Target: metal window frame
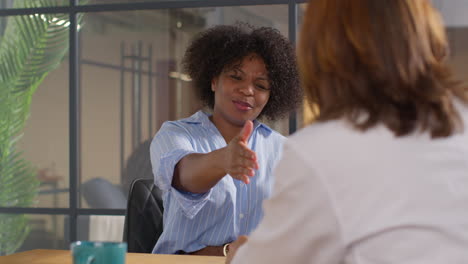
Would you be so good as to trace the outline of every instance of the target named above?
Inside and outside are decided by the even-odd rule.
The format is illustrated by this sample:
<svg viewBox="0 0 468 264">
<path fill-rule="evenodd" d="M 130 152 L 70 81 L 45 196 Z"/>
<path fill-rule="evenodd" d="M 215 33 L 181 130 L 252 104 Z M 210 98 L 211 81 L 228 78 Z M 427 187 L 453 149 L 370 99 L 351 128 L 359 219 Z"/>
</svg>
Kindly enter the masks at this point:
<svg viewBox="0 0 468 264">
<path fill-rule="evenodd" d="M 288 24 L 289 38 L 292 43 L 296 42 L 297 22 L 298 15 L 297 8 L 299 4 L 307 2 L 306 0 L 225 0 L 221 1 L 217 0 L 171 1 L 127 3 L 118 3 L 83 5 L 79 5 L 79 0 L 71 0 L 68 6 L 47 7 L 43 8 L 7 9 L 0 9 L 0 17 L 20 15 L 57 13 L 68 13 L 70 18 L 69 51 L 69 155 L 70 158 L 69 171 L 70 182 L 69 185 L 69 208 L 36 208 L 14 207 L 0 207 L 0 214 L 35 214 L 58 215 L 66 215 L 70 217 L 69 234 L 70 242 L 76 241 L 77 237 L 77 218 L 81 215 L 125 215 L 125 209 L 89 209 L 79 208 L 79 199 L 78 188 L 80 169 L 81 140 L 80 129 L 81 125 L 80 106 L 81 99 L 79 85 L 80 78 L 79 65 L 79 37 L 76 27 L 76 18 L 79 13 L 114 11 L 127 11 L 146 10 L 192 8 L 219 7 L 261 5 L 288 5 Z M 297 126 L 296 112 L 290 115 L 289 128 L 290 133 L 296 132 Z"/>
</svg>

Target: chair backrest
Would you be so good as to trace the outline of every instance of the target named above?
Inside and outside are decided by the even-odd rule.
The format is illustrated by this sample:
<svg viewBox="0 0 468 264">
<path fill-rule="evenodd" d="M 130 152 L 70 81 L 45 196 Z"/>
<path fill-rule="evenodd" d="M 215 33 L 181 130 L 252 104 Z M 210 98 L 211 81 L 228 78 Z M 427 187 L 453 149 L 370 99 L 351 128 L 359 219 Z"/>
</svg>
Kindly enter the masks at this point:
<svg viewBox="0 0 468 264">
<path fill-rule="evenodd" d="M 135 179 L 132 183 L 130 187 L 128 199 L 127 208 L 125 219 L 123 240 L 128 243 L 128 252 L 141 253 L 151 253 L 154 246 L 162 233 L 163 227 L 163 204 L 161 196 L 161 191 L 154 185 L 154 181 L 151 179 Z"/>
</svg>

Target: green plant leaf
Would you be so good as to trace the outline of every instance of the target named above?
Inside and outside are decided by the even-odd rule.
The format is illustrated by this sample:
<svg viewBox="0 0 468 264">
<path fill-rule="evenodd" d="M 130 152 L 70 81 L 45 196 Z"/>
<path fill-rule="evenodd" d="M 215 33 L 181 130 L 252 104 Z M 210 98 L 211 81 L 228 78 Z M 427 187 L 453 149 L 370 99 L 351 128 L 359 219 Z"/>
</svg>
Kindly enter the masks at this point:
<svg viewBox="0 0 468 264">
<path fill-rule="evenodd" d="M 21 153 L 16 150 L 16 144 L 21 137 L 25 123 L 29 117 L 32 98 L 33 94 L 47 75 L 59 66 L 68 50 L 69 18 L 68 14 L 30 14 L 32 15 L 14 16 L 8 17 L 6 28 L 0 42 L 0 207 L 29 207 L 34 204 L 38 190 L 39 182 L 37 178 L 36 168 L 28 161 L 24 159 Z M 14 215 L 0 214 L 0 256 L 13 253 L 20 247 L 29 232 L 27 216 L 21 215 Z M 34 1 L 15 1 L 14 8 L 32 8 L 67 4 L 69 0 L 36 0 Z M 80 15 L 77 20 L 80 24 L 82 20 Z"/>
</svg>

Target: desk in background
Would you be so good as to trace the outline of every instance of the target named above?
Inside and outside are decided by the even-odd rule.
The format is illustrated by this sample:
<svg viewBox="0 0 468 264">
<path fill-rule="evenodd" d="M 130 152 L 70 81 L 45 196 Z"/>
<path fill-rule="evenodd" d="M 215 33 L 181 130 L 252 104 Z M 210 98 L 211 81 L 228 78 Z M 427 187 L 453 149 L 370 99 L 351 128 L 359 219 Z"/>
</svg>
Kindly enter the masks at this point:
<svg viewBox="0 0 468 264">
<path fill-rule="evenodd" d="M 182 255 L 144 254 L 140 253 L 127 253 L 126 264 L 225 264 L 225 257 L 204 256 Z M 71 253 L 69 250 L 46 250 L 38 249 L 14 254 L 7 256 L 0 257 L 0 263 L 3 264 L 73 264 Z"/>
</svg>

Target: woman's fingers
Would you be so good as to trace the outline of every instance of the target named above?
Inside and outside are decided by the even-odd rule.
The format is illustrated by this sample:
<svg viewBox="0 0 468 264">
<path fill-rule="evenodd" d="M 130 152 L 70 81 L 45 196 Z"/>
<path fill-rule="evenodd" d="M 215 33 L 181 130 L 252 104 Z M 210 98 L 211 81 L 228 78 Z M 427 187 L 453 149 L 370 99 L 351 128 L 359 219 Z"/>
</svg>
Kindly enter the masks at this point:
<svg viewBox="0 0 468 264">
<path fill-rule="evenodd" d="M 259 167 L 257 161 L 256 153 L 246 147 L 242 146 L 240 151 L 241 163 L 242 165 L 246 167 L 250 167 L 254 169 L 258 170 Z"/>
<path fill-rule="evenodd" d="M 234 176 L 240 180 L 241 178 L 241 177 L 245 176 L 250 177 L 254 176 L 255 173 L 253 169 L 249 169 L 244 167 L 236 167 L 232 172 L 231 176 Z"/>
<path fill-rule="evenodd" d="M 249 159 L 256 160 L 256 153 L 253 151 L 247 148 L 248 147 L 241 146 L 240 155 L 241 156 Z"/>
<path fill-rule="evenodd" d="M 249 178 L 255 176 L 255 170 L 259 170 L 256 153 L 249 148 L 247 143 L 239 139 L 241 138 L 237 138 L 229 143 L 229 160 L 227 168 L 227 173 L 236 179 L 242 181 L 247 184 L 251 181 Z"/>
<path fill-rule="evenodd" d="M 256 161 L 242 157 L 238 159 L 237 166 L 241 166 L 248 169 L 257 169 L 258 167 L 258 165 Z"/>
</svg>

